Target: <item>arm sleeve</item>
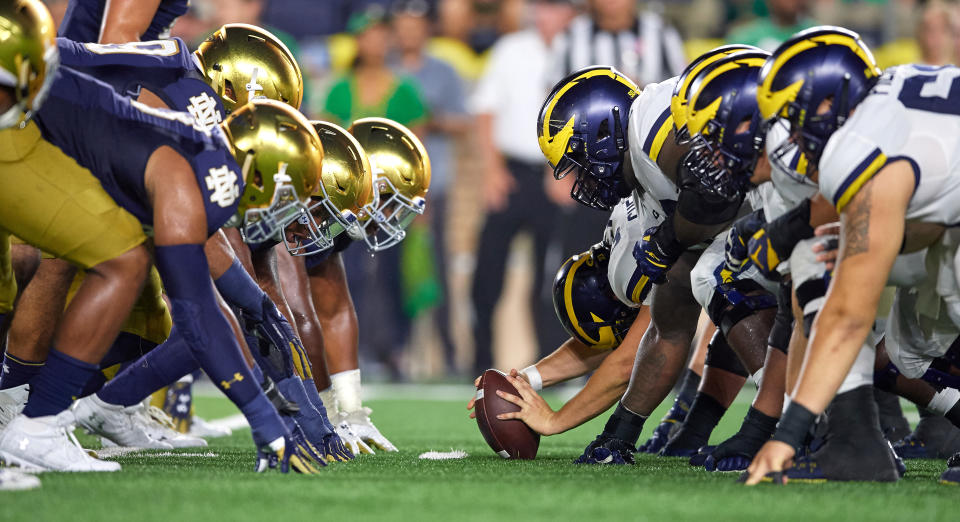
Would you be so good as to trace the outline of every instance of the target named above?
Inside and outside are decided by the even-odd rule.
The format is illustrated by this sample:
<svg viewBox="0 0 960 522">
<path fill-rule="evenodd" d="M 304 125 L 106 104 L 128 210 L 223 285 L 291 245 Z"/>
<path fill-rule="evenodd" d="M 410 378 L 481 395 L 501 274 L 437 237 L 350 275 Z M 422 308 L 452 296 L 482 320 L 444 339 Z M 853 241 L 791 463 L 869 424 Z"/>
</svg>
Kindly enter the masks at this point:
<svg viewBox="0 0 960 522">
<path fill-rule="evenodd" d="M 122 44 L 107 44 L 79 43 L 63 38 L 58 38 L 57 43 L 61 64 L 69 67 L 86 69 L 117 66 L 158 70 L 166 70 L 184 73 L 192 66 L 190 50 L 181 38 L 140 42 L 133 42 Z"/>
</svg>

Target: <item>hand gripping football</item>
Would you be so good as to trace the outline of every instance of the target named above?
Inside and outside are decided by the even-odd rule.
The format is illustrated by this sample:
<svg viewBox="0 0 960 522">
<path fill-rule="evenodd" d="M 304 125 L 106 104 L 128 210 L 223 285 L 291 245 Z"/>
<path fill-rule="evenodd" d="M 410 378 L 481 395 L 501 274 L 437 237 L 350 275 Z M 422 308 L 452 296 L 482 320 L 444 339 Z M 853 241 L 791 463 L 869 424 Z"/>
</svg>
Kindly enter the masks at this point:
<svg viewBox="0 0 960 522">
<path fill-rule="evenodd" d="M 505 374 L 495 369 L 489 369 L 482 374 L 477 392 L 475 405 L 476 419 L 481 433 L 488 444 L 497 454 L 506 459 L 534 459 L 539 446 L 540 435 L 531 430 L 526 424 L 519 420 L 500 420 L 496 416 L 503 413 L 518 411 L 519 407 L 497 396 L 496 391 L 501 390 L 508 393 L 519 396 L 515 387 L 507 381 Z"/>
</svg>

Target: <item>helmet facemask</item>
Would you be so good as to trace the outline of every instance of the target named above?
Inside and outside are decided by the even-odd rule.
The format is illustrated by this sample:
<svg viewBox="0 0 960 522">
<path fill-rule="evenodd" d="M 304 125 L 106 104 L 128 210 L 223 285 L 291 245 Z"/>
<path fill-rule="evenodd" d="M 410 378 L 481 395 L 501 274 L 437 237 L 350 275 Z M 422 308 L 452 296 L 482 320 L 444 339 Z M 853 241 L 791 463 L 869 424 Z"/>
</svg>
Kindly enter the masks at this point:
<svg viewBox="0 0 960 522">
<path fill-rule="evenodd" d="M 43 59 L 45 68 L 41 76 L 30 78 L 29 62 L 22 61 L 18 77 L 13 76 L 5 71 L 0 71 L 0 86 L 9 87 L 15 99 L 14 104 L 6 111 L 0 115 L 0 129 L 15 127 L 23 127 L 41 107 L 49 94 L 59 63 L 59 54 L 56 46 L 50 46 L 44 53 Z"/>
<path fill-rule="evenodd" d="M 425 198 L 418 196 L 408 197 L 400 193 L 388 177 L 375 171 L 375 182 L 374 201 L 364 206 L 363 212 L 368 216 L 361 226 L 360 234 L 370 250 L 374 252 L 379 252 L 396 245 L 405 238 L 407 228 L 417 216 L 423 214 L 426 204 Z"/>
<path fill-rule="evenodd" d="M 245 242 L 253 244 L 280 239 L 283 230 L 288 225 L 310 214 L 308 206 L 300 200 L 292 183 L 292 178 L 286 174 L 287 163 L 281 162 L 278 166 L 278 170 L 273 176 L 275 187 L 270 204 L 264 208 L 250 208 L 245 211 L 243 223 L 240 229 Z M 247 174 L 248 170 L 252 164 L 255 154 L 250 152 L 246 158 L 243 173 L 244 179 L 248 179 Z"/>
<path fill-rule="evenodd" d="M 610 210 L 624 197 L 630 194 L 630 188 L 622 176 L 622 165 L 626 147 L 624 123 L 619 107 L 613 107 L 610 118 L 604 121 L 592 143 L 585 133 L 574 131 L 568 140 L 566 151 L 554 167 L 554 177 L 559 181 L 573 172 L 575 179 L 571 192 L 571 198 L 583 205 L 600 210 Z"/>
<path fill-rule="evenodd" d="M 308 256 L 322 252 L 334 246 L 334 240 L 341 234 L 349 231 L 352 238 L 360 228 L 358 217 L 350 209 L 339 211 L 331 201 L 322 182 L 318 188 L 322 195 L 312 197 L 307 212 L 298 218 L 297 222 L 306 229 L 306 239 L 302 236 L 284 236 L 286 247 L 289 253 L 294 256 Z"/>
</svg>

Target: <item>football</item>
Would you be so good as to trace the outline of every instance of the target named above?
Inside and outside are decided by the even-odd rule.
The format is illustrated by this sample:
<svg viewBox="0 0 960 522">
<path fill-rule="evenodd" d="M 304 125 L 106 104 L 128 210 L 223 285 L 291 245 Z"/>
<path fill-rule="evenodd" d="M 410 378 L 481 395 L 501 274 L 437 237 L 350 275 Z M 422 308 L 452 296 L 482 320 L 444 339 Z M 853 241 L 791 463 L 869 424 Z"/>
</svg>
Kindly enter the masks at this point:
<svg viewBox="0 0 960 522">
<path fill-rule="evenodd" d="M 501 390 L 508 393 L 519 396 L 518 391 L 507 379 L 505 374 L 499 370 L 489 369 L 482 374 L 477 392 L 475 407 L 477 422 L 481 433 L 488 444 L 497 454 L 506 459 L 521 459 L 530 460 L 535 458 L 541 437 L 520 420 L 500 420 L 496 416 L 503 413 L 518 411 L 519 407 L 497 396 L 496 391 Z"/>
</svg>

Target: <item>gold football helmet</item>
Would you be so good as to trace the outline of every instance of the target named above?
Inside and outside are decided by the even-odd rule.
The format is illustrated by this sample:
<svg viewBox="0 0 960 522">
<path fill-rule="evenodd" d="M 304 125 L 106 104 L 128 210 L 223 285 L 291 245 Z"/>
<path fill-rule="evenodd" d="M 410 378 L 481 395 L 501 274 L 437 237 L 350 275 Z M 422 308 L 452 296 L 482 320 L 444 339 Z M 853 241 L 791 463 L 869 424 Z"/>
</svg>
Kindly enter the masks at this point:
<svg viewBox="0 0 960 522">
<path fill-rule="evenodd" d="M 247 24 L 227 24 L 221 27 L 201 44 L 195 52 L 205 79 L 221 97 L 227 114 L 242 106 L 248 101 L 260 97 L 281 101 L 299 110 L 303 94 L 303 81 L 299 66 L 288 48 L 274 35 L 262 28 Z"/>
<path fill-rule="evenodd" d="M 353 135 L 338 125 L 323 121 L 311 121 L 323 146 L 324 153 L 321 177 L 311 198 L 310 211 L 305 223 L 309 239 L 294 238 L 285 235 L 287 250 L 294 256 L 311 255 L 332 247 L 337 236 L 347 230 L 354 230 L 353 235 L 360 234 L 359 216 L 363 208 L 373 201 L 374 188 L 372 172 L 366 152 Z"/>
<path fill-rule="evenodd" d="M 56 29 L 47 9 L 40 0 L 0 0 L 0 86 L 12 90 L 14 105 L 0 115 L 0 129 L 22 125 L 39 109 L 48 94 L 59 60 L 56 44 Z"/>
<path fill-rule="evenodd" d="M 323 147 L 313 127 L 301 113 L 288 105 L 272 100 L 252 100 L 234 112 L 221 125 L 233 149 L 233 154 L 241 168 L 245 186 L 238 208 L 238 216 L 243 220 L 240 229 L 245 241 L 249 243 L 258 243 L 273 239 L 279 240 L 283 229 L 292 222 L 308 214 L 309 197 L 316 189 L 323 161 Z"/>
<path fill-rule="evenodd" d="M 405 237 L 405 231 L 415 217 L 424 212 L 426 203 L 425 197 L 429 188 L 431 172 L 430 161 L 422 142 L 406 127 L 394 121 L 383 118 L 363 118 L 353 122 L 349 130 L 367 152 L 373 172 L 375 189 L 372 202 L 364 206 L 359 217 L 362 229 L 362 237 L 372 251 L 381 251 L 397 244 Z M 355 239 L 356 230 L 348 230 Z"/>
</svg>

